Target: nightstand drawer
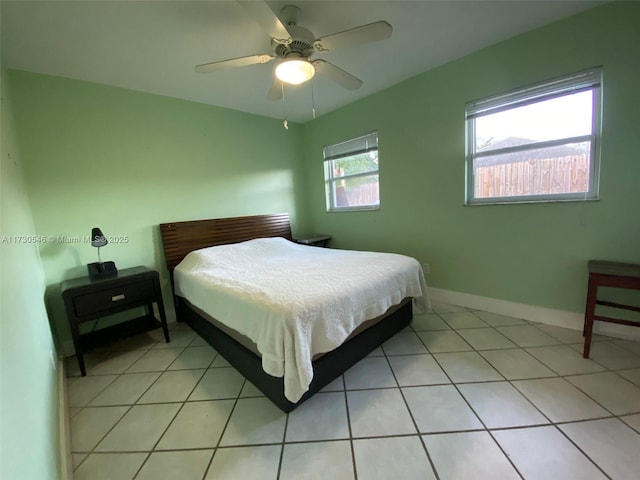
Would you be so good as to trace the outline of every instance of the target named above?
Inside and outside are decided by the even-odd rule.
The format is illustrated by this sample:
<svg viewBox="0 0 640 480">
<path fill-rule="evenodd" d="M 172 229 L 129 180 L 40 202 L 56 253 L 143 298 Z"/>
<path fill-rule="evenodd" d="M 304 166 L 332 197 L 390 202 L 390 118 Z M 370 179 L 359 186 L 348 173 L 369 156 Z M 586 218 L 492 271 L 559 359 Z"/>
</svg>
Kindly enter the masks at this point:
<svg viewBox="0 0 640 480">
<path fill-rule="evenodd" d="M 155 298 L 154 282 L 149 279 L 134 284 L 130 284 L 85 295 L 76 296 L 73 301 L 76 315 L 79 317 L 113 309 L 121 305 L 129 305 L 146 300 L 152 302 Z"/>
</svg>

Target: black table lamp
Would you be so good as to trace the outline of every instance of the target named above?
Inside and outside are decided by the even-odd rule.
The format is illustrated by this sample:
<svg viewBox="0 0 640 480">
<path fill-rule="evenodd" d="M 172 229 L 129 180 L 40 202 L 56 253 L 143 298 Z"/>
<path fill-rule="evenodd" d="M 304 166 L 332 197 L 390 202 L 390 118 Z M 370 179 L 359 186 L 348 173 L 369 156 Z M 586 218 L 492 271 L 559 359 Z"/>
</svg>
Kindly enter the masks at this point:
<svg viewBox="0 0 640 480">
<path fill-rule="evenodd" d="M 117 273 L 116 265 L 113 261 L 102 262 L 100 255 L 100 247 L 106 246 L 108 242 L 99 227 L 94 227 L 91 232 L 91 245 L 98 248 L 98 262 L 91 263 L 87 265 L 89 277 L 92 278 L 99 278 L 105 276 L 113 275 Z"/>
</svg>

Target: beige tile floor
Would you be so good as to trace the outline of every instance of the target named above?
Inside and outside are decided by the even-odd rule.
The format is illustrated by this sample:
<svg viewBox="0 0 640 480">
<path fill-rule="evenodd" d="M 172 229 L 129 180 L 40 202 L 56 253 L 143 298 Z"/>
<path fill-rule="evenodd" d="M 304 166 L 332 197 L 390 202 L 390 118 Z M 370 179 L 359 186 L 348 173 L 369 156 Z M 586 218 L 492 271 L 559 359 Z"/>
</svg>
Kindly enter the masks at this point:
<svg viewBox="0 0 640 480">
<path fill-rule="evenodd" d="M 103 348 L 86 356 L 88 375 L 80 378 L 74 357 L 67 359 L 68 395 L 75 480 L 206 479 L 465 479 L 637 479 L 640 471 L 640 342 L 595 336 L 591 359 L 581 359 L 582 336 L 579 332 L 449 305 L 435 304 L 433 313 L 415 316 L 411 327 L 396 335 L 292 413 L 283 414 L 184 323 L 171 325 L 171 343 L 165 345 L 160 331 L 149 332 Z"/>
</svg>

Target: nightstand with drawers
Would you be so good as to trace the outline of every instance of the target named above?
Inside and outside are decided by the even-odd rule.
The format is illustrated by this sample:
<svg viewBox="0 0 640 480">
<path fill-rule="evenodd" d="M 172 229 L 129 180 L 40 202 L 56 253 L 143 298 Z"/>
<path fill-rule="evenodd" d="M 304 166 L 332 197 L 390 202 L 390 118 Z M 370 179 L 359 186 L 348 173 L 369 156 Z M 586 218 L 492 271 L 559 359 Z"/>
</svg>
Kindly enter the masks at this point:
<svg viewBox="0 0 640 480">
<path fill-rule="evenodd" d="M 86 350 L 97 343 L 142 332 L 153 328 L 162 327 L 166 342 L 170 343 L 158 272 L 141 266 L 119 270 L 116 274 L 102 278 L 94 278 L 84 277 L 67 280 L 61 283 L 61 291 L 70 326 L 77 358 L 82 376 L 87 375 L 83 355 Z M 138 307 L 145 307 L 145 315 L 94 331 L 84 333 L 80 333 L 80 324 L 93 320 Z M 153 302 L 157 305 L 160 321 L 156 319 L 153 309 Z"/>
<path fill-rule="evenodd" d="M 294 238 L 294 241 L 299 244 L 307 245 L 312 246 L 326 247 L 333 236 L 329 235 L 323 234 L 310 234 L 308 235 L 301 235 Z"/>
</svg>

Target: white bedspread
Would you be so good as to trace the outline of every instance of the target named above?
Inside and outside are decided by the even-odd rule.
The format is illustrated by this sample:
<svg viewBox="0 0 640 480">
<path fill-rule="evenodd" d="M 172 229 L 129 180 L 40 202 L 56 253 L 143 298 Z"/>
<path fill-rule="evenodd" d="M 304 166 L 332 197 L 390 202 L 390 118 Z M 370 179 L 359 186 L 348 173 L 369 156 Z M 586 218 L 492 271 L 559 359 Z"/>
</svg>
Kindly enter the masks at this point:
<svg viewBox="0 0 640 480">
<path fill-rule="evenodd" d="M 262 356 L 262 368 L 270 375 L 284 378 L 285 396 L 294 403 L 307 391 L 313 376 L 311 359 L 314 355 L 334 350 L 364 321 L 377 317 L 406 297 L 414 297 L 414 305 L 418 312 L 430 307 L 421 265 L 413 258 L 396 254 L 339 250 L 299 245 L 282 238 L 263 238 L 240 243 L 206 248 L 189 253 L 174 271 L 176 293 L 213 317 L 248 337 L 255 343 Z"/>
</svg>

